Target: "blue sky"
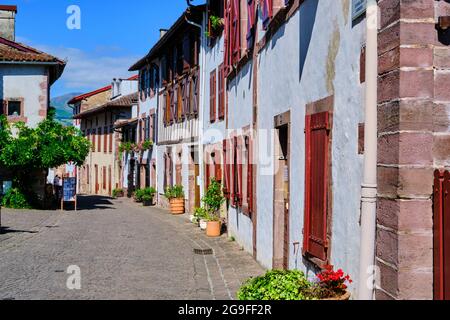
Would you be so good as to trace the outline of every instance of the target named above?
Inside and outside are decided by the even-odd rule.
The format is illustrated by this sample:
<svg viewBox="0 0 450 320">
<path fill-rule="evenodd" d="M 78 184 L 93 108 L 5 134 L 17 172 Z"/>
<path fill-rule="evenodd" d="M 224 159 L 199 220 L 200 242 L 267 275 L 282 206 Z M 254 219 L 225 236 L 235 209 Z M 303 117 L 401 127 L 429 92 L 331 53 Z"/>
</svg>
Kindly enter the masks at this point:
<svg viewBox="0 0 450 320">
<path fill-rule="evenodd" d="M 185 0 L 73 0 L 0 0 L 0 4 L 16 4 L 18 8 L 16 31 L 17 41 L 30 45 L 63 59 L 68 59 L 68 64 L 62 78 L 52 86 L 52 97 L 73 92 L 86 92 L 109 84 L 113 77 L 126 77 L 132 74 L 127 71 L 131 64 L 146 54 L 152 46 L 158 40 L 160 28 L 169 28 L 187 7 Z M 66 25 L 69 16 L 66 12 L 70 5 L 78 5 L 81 11 L 81 30 L 69 30 Z"/>
</svg>

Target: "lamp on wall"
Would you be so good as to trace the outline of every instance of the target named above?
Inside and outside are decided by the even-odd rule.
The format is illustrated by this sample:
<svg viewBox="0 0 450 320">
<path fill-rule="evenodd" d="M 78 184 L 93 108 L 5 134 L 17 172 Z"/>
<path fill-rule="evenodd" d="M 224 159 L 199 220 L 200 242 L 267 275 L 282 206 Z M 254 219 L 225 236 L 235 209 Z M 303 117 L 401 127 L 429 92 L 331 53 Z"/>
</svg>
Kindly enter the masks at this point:
<svg viewBox="0 0 450 320">
<path fill-rule="evenodd" d="M 450 27 L 450 16 L 440 16 L 438 22 L 438 28 L 444 31 L 448 30 Z"/>
</svg>

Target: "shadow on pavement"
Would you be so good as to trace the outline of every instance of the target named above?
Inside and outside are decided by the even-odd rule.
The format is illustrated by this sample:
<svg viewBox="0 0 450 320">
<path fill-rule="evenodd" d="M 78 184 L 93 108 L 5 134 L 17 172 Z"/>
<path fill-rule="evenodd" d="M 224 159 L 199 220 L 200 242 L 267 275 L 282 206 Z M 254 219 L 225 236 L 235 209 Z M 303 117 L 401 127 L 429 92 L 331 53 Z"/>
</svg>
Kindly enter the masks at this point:
<svg viewBox="0 0 450 320">
<path fill-rule="evenodd" d="M 94 210 L 98 210 L 113 209 L 115 208 L 112 202 L 113 198 L 102 196 L 98 196 L 78 195 L 78 211 Z M 74 206 L 69 203 L 68 202 L 65 206 L 66 211 L 74 211 Z"/>
<path fill-rule="evenodd" d="M 34 234 L 39 233 L 36 231 L 18 230 L 11 229 L 8 227 L 0 227 L 0 234 L 20 233 L 25 233 Z"/>
</svg>

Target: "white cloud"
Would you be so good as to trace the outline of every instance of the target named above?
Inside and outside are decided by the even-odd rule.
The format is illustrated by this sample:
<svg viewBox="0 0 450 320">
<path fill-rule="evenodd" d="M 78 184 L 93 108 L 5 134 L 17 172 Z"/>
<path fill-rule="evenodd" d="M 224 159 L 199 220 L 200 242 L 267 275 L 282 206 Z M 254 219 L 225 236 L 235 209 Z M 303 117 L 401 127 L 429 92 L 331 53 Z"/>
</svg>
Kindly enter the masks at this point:
<svg viewBox="0 0 450 320">
<path fill-rule="evenodd" d="M 109 85 L 114 78 L 126 78 L 132 75 L 128 70 L 131 65 L 142 57 L 124 54 L 122 48 L 111 46 L 98 46 L 91 51 L 85 51 L 77 48 L 57 47 L 34 44 L 27 39 L 22 37 L 17 37 L 17 41 L 23 43 L 67 61 L 65 70 L 62 76 L 58 81 L 59 86 L 70 91 L 82 91 L 88 89 L 94 89 Z"/>
<path fill-rule="evenodd" d="M 46 52 L 56 56 L 61 59 L 67 60 L 67 66 L 62 76 L 59 81 L 63 82 L 63 86 L 70 90 L 90 87 L 95 88 L 104 86 L 109 84 L 113 78 L 125 78 L 131 76 L 127 69 L 140 58 L 137 56 L 113 56 L 101 55 L 84 51 L 74 48 L 61 48 L 63 47 L 54 48 L 48 47 L 46 48 L 40 47 Z"/>
</svg>

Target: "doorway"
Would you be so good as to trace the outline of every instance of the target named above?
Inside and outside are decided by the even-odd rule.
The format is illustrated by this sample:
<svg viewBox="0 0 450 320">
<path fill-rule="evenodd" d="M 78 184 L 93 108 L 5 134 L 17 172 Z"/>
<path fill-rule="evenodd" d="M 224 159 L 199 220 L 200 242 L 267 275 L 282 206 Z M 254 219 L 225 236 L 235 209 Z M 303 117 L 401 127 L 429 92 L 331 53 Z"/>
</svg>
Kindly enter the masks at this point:
<svg viewBox="0 0 450 320">
<path fill-rule="evenodd" d="M 274 221 L 273 248 L 273 268 L 285 270 L 289 268 L 289 232 L 290 188 L 290 133 L 289 116 L 279 116 L 284 119 L 283 121 L 277 120 L 279 126 L 275 128 L 274 162 L 275 166 L 274 179 L 274 198 L 273 217 Z"/>
</svg>

